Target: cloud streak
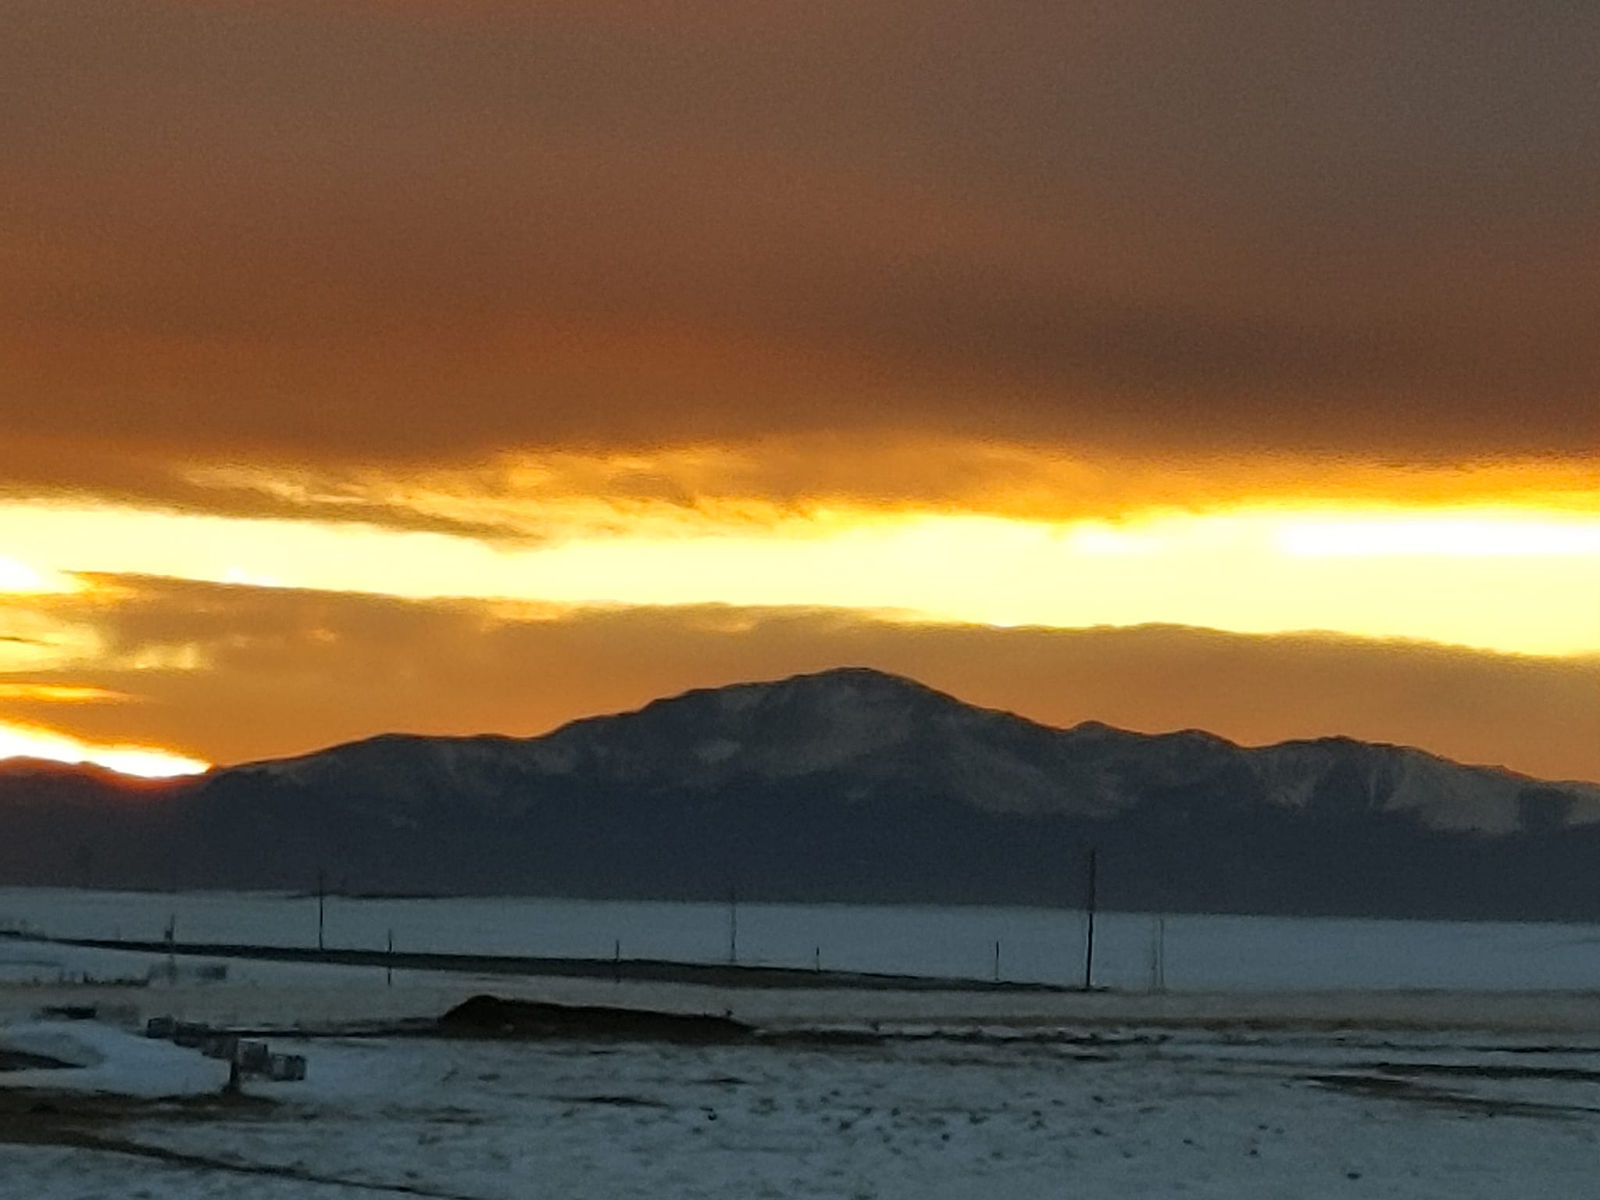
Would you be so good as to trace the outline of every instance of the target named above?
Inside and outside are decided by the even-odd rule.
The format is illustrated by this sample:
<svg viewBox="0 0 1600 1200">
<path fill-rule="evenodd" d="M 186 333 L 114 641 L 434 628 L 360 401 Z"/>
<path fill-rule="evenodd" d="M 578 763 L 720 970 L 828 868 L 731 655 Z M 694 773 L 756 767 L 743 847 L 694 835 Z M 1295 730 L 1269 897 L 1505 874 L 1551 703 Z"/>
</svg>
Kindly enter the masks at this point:
<svg viewBox="0 0 1600 1200">
<path fill-rule="evenodd" d="M 937 436 L 833 433 L 623 450 L 602 448 L 500 452 L 485 460 L 408 464 L 331 464 L 299 459 L 180 459 L 93 439 L 10 438 L 0 448 L 0 501 L 92 504 L 154 512 L 199 513 L 236 518 L 354 524 L 518 544 L 649 529 L 742 532 L 847 509 L 866 519 L 894 513 L 960 513 L 1043 521 L 1135 519 L 1162 510 L 1203 511 L 1243 506 L 1388 506 L 1402 512 L 1452 506 L 1506 506 L 1558 515 L 1589 514 L 1600 498 L 1593 465 L 1580 457 L 1504 458 L 1448 465 L 1400 464 L 1277 453 L 1253 457 L 1194 453 L 1173 457 L 1081 453 L 1049 445 Z"/>
</svg>

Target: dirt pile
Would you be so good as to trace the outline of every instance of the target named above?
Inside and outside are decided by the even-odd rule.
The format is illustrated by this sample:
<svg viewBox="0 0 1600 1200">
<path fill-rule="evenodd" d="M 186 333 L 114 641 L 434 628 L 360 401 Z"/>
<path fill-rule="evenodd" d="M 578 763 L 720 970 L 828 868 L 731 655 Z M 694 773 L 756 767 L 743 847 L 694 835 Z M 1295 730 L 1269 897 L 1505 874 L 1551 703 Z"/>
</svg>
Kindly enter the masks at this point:
<svg viewBox="0 0 1600 1200">
<path fill-rule="evenodd" d="M 507 999 L 478 994 L 439 1017 L 438 1028 L 444 1035 L 465 1037 L 554 1038 L 715 1043 L 746 1041 L 756 1036 L 753 1027 L 726 1016 L 690 1014 L 598 1006 L 575 1006 Z"/>
</svg>

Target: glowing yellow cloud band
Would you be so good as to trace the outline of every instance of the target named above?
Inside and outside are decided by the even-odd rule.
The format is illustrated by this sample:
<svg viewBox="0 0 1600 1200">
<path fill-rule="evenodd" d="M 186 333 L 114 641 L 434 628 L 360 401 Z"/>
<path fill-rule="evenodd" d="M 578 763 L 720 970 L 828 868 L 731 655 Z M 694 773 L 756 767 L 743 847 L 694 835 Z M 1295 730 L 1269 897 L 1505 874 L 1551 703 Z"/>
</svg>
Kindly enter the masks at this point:
<svg viewBox="0 0 1600 1200">
<path fill-rule="evenodd" d="M 24 682 L 0 682 L 0 700 L 17 700 L 65 704 L 119 703 L 129 702 L 135 698 L 125 694 L 97 687 L 61 684 L 44 684 Z"/>
<path fill-rule="evenodd" d="M 569 603 L 790 605 L 902 611 L 922 619 L 1062 627 L 1174 623 L 1253 633 L 1325 630 L 1361 636 L 1411 638 L 1513 652 L 1558 654 L 1600 651 L 1600 520 L 1570 512 L 1507 508 L 1244 508 L 1196 513 L 1163 512 L 1124 522 L 1047 522 L 1001 517 L 826 509 L 733 533 L 721 524 L 668 537 L 654 527 L 506 548 L 462 537 L 357 526 L 162 514 L 128 509 L 0 504 L 0 543 L 41 577 L 70 570 L 147 573 L 206 580 L 421 597 L 461 596 Z"/>
</svg>

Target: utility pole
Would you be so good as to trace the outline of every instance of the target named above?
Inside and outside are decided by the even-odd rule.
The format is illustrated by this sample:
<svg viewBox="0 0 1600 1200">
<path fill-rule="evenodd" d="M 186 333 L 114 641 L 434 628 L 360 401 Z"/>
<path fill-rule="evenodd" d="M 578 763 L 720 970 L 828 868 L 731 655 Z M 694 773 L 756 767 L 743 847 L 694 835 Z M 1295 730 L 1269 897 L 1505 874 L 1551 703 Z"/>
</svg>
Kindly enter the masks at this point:
<svg viewBox="0 0 1600 1200">
<path fill-rule="evenodd" d="M 728 961 L 730 965 L 737 965 L 738 960 L 737 943 L 738 930 L 737 891 L 736 886 L 730 886 L 729 893 L 729 938 Z"/>
<path fill-rule="evenodd" d="M 319 868 L 317 875 L 318 924 L 317 931 L 317 948 L 320 953 L 325 949 L 324 933 L 325 923 L 326 871 Z"/>
<path fill-rule="evenodd" d="M 1165 991 L 1164 976 L 1164 917 L 1159 915 L 1152 918 L 1151 933 L 1150 964 L 1150 991 L 1159 993 Z"/>
<path fill-rule="evenodd" d="M 1097 873 L 1097 850 L 1091 846 L 1088 856 L 1086 910 L 1087 918 L 1083 988 L 1086 992 L 1092 989 L 1096 907 Z"/>
</svg>

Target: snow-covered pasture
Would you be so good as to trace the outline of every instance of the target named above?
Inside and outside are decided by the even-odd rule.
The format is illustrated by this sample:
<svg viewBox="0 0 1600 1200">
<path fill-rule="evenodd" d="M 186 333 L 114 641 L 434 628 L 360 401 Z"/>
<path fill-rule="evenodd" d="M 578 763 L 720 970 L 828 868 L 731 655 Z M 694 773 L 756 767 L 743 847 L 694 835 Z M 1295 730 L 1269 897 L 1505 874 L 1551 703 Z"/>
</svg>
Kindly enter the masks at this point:
<svg viewBox="0 0 1600 1200">
<path fill-rule="evenodd" d="M 1600 1136 L 1600 937 L 1589 927 L 1167 917 L 1164 994 L 1150 992 L 1150 917 L 1109 913 L 1098 924 L 1097 982 L 1127 989 L 1094 992 L 774 990 L 587 979 L 489 978 L 366 968 L 231 960 L 221 981 L 185 969 L 166 979 L 164 957 L 0 938 L 0 1047 L 76 1065 L 0 1071 L 0 1197 L 290 1200 L 415 1195 L 487 1200 L 533 1197 L 836 1198 L 893 1200 L 1331 1197 L 1487 1198 L 1592 1196 Z M 1000 939 L 1003 976 L 1073 982 L 1081 969 L 1082 914 L 1033 910 L 897 909 L 747 905 L 739 907 L 740 960 L 810 966 L 820 943 L 826 967 L 987 978 Z M 381 946 L 392 927 L 398 945 L 419 950 L 606 957 L 620 938 L 626 956 L 719 962 L 727 957 L 727 907 L 516 900 L 328 900 L 327 944 Z M 670 1044 L 298 1037 L 293 1031 L 435 1015 L 474 992 L 737 1015 L 771 1031 L 878 1024 L 891 1037 L 869 1044 Z M 0 923 L 60 936 L 156 939 L 171 918 L 181 941 L 315 944 L 316 901 L 305 897 L 0 891 Z M 248 1104 L 211 1104 L 226 1070 L 195 1052 L 138 1037 L 143 1018 L 155 1015 L 274 1028 L 272 1048 L 308 1056 L 304 1083 L 247 1082 Z M 41 1008 L 94 1006 L 111 1024 L 38 1018 Z M 49 1090 L 45 1119 L 2 1102 Z"/>
<path fill-rule="evenodd" d="M 409 1194 L 487 1200 L 539 1197 L 858 1198 L 897 1200 L 1164 1197 L 1431 1198 L 1577 1197 L 1594 1194 L 1594 1163 L 1600 1160 L 1600 1042 L 1564 1045 L 1500 1037 L 1175 1033 L 1129 1030 L 1035 1042 L 905 1041 L 855 1047 L 623 1045 L 321 1040 L 285 1046 L 312 1057 L 305 1084 L 249 1086 L 277 1104 L 198 1113 L 191 1107 L 138 1109 L 95 1129 L 95 1147 L 0 1144 L 0 1194 L 51 1200 L 146 1196 L 262 1200 Z M 174 1069 L 162 1056 L 142 1055 L 135 1076 Z M 121 1051 L 96 1032 L 96 1053 L 113 1063 Z"/>
</svg>

